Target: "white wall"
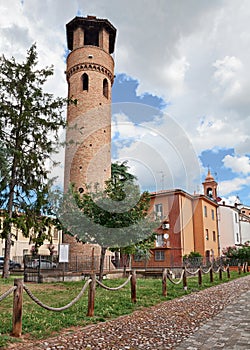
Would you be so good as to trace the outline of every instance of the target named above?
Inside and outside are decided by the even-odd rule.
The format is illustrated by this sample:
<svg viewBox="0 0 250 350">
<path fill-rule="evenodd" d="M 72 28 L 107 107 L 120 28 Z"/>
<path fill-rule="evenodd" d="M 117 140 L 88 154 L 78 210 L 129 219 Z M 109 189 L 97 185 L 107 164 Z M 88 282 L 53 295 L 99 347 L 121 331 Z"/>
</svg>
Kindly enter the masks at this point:
<svg viewBox="0 0 250 350">
<path fill-rule="evenodd" d="M 218 207 L 218 223 L 220 239 L 220 245 L 221 251 L 225 248 L 229 246 L 233 246 L 237 244 L 241 244 L 240 226 L 239 219 L 239 211 L 234 207 L 222 205 Z"/>
</svg>

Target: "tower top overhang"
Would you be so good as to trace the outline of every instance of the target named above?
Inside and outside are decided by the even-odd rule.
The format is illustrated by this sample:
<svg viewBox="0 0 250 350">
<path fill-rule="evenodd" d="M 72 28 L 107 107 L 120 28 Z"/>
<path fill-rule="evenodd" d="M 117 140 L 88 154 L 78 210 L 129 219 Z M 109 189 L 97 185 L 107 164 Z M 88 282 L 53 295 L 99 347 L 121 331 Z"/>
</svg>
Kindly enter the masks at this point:
<svg viewBox="0 0 250 350">
<path fill-rule="evenodd" d="M 91 28 L 89 27 L 98 28 L 100 31 L 103 27 L 109 33 L 110 49 L 110 54 L 114 52 L 114 48 L 116 35 L 116 28 L 106 19 L 101 19 L 97 18 L 94 16 L 80 17 L 76 16 L 76 17 L 66 24 L 67 41 L 68 49 L 71 50 L 73 49 L 73 34 L 76 29 L 80 27 L 81 28 Z"/>
</svg>

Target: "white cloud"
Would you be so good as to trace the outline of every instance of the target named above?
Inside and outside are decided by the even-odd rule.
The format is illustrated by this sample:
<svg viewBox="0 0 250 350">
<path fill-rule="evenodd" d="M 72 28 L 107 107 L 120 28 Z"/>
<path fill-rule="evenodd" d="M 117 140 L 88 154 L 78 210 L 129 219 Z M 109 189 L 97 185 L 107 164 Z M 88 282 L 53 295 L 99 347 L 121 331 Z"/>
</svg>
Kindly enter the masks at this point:
<svg viewBox="0 0 250 350">
<path fill-rule="evenodd" d="M 243 178 L 239 178 L 237 177 L 233 179 L 224 181 L 221 181 L 219 185 L 219 194 L 222 196 L 227 196 L 233 193 L 234 192 L 238 193 L 240 191 L 246 186 L 247 186 L 250 180 L 250 176 Z"/>
<path fill-rule="evenodd" d="M 250 158 L 246 156 L 236 156 L 226 155 L 223 160 L 224 165 L 225 167 L 230 169 L 235 173 L 241 174 L 245 174 L 246 175 L 250 173 Z"/>
</svg>

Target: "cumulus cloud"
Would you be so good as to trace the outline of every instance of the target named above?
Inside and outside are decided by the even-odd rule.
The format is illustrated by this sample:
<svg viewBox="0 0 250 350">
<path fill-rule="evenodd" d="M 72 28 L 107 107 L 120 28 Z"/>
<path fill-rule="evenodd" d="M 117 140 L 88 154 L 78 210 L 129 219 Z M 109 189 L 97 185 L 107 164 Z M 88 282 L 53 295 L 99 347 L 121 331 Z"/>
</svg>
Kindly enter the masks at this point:
<svg viewBox="0 0 250 350">
<path fill-rule="evenodd" d="M 224 165 L 225 167 L 230 169 L 235 173 L 241 174 L 245 174 L 246 175 L 250 173 L 250 158 L 246 156 L 236 156 L 226 155 L 223 160 Z"/>
<path fill-rule="evenodd" d="M 245 187 L 247 186 L 250 180 L 250 176 L 243 178 L 239 178 L 237 177 L 231 180 L 221 181 L 219 185 L 219 192 L 222 196 L 229 195 L 235 192 L 238 193 Z"/>
</svg>

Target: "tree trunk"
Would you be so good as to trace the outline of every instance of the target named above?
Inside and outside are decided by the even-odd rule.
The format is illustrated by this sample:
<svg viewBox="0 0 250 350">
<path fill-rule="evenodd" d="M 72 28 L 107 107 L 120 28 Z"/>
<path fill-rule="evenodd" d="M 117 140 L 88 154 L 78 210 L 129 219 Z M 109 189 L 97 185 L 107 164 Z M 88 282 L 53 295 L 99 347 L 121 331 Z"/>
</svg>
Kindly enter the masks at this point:
<svg viewBox="0 0 250 350">
<path fill-rule="evenodd" d="M 11 243 L 11 224 L 9 224 L 8 231 L 9 231 L 5 240 L 5 244 L 4 261 L 2 276 L 2 278 L 8 278 L 9 276 L 9 263 L 10 259 Z M 13 206 L 14 196 L 14 180 L 12 180 L 10 186 L 10 192 L 8 204 L 8 211 L 9 219 L 10 217 L 11 219 L 13 210 L 12 211 Z M 12 171 L 12 178 L 14 178 L 14 175 L 15 171 Z"/>
<path fill-rule="evenodd" d="M 100 264 L 99 271 L 99 281 L 101 282 L 103 280 L 104 264 L 105 260 L 105 256 L 107 248 L 108 247 L 103 247 L 102 245 L 101 250 Z"/>
</svg>

